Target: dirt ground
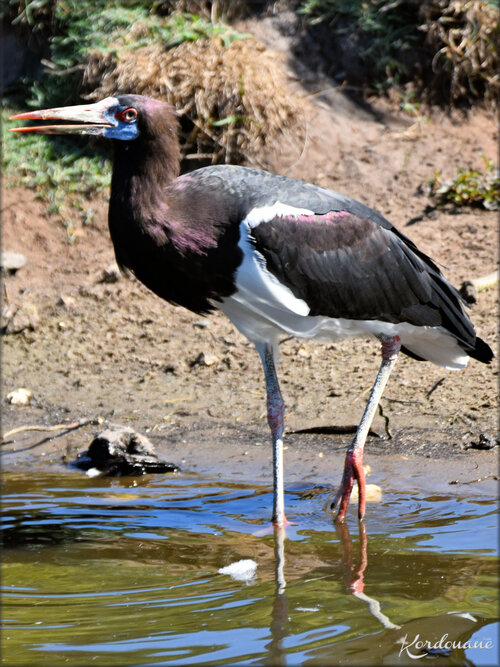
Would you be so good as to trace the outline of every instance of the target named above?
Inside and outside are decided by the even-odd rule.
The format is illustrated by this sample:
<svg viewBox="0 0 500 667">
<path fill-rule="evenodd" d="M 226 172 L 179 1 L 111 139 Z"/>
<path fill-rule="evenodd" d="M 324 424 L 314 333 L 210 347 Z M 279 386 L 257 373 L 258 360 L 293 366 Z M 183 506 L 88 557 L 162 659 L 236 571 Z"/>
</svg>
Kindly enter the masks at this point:
<svg viewBox="0 0 500 667">
<path fill-rule="evenodd" d="M 103 196 L 92 202 L 95 213 L 92 223 L 77 229 L 77 242 L 69 245 L 62 224 L 49 216 L 29 189 L 3 189 L 2 209 L 3 250 L 22 252 L 28 264 L 4 280 L 4 306 L 20 307 L 16 317 L 32 326 L 3 337 L 3 433 L 22 425 L 47 425 L 89 418 L 127 425 L 151 436 L 166 453 L 171 446 L 180 458 L 184 445 L 192 459 L 223 462 L 229 447 L 249 457 L 263 444 L 270 457 L 263 377 L 256 351 L 220 313 L 206 319 L 163 302 L 133 279 L 106 280 L 105 270 L 114 263 L 114 255 L 107 229 L 107 204 Z M 481 154 L 497 162 L 497 122 L 493 114 L 476 110 L 465 116 L 432 109 L 411 117 L 387 101 L 374 100 L 362 109 L 325 81 L 305 88 L 294 78 L 296 94 L 307 95 L 312 111 L 304 120 L 307 138 L 303 146 L 287 146 L 273 159 L 272 170 L 344 192 L 379 210 L 439 263 L 454 285 L 491 273 L 497 268 L 498 214 L 480 209 L 434 209 L 425 189 L 436 170 L 451 178 L 459 167 L 483 167 Z M 471 476 L 480 463 L 483 474 L 497 472 L 496 449 L 485 452 L 469 447 L 485 433 L 497 438 L 498 384 L 497 359 L 489 367 L 473 360 L 463 372 L 451 372 L 401 356 L 381 402 L 382 410 L 372 426 L 381 437 L 371 437 L 367 451 L 412 456 L 417 468 L 423 457 L 444 460 L 454 457 Z M 358 422 L 380 362 L 377 342 L 354 340 L 325 345 L 290 339 L 281 345 L 280 379 L 287 407 L 287 447 L 298 452 L 343 452 L 352 436 L 348 433 L 329 433 L 329 427 L 351 427 Z M 3 457 L 6 468 L 47 460 L 62 463 L 87 447 L 97 426 L 89 425 L 70 434 L 48 439 L 53 433 L 28 431 L 7 440 L 2 449 L 18 454 Z M 497 351 L 497 288 L 481 291 L 470 313 L 479 334 Z M 34 392 L 30 406 L 9 405 L 7 393 L 24 386 Z M 320 432 L 306 434 L 293 431 L 317 427 Z"/>
</svg>

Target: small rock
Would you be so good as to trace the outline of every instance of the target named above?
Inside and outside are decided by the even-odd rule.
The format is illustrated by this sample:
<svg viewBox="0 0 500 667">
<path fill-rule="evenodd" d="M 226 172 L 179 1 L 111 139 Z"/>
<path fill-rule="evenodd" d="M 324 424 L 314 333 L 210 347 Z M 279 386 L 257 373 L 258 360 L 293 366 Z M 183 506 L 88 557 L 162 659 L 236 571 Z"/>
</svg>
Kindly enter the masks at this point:
<svg viewBox="0 0 500 667">
<path fill-rule="evenodd" d="M 26 406 L 30 404 L 33 397 L 33 392 L 27 388 L 21 387 L 9 393 L 6 398 L 9 403 L 13 405 Z"/>
<path fill-rule="evenodd" d="M 366 502 L 380 502 L 382 498 L 383 493 L 382 488 L 375 484 L 366 484 L 365 490 L 367 495 L 365 496 Z M 359 497 L 358 487 L 356 483 L 353 487 L 350 499 L 353 503 L 358 502 Z"/>
<path fill-rule="evenodd" d="M 8 305 L 3 308 L 0 329 L 0 333 L 4 335 L 21 333 L 26 330 L 34 331 L 39 324 L 40 318 L 36 306 L 29 304 L 25 304 L 21 306 L 13 303 Z"/>
<path fill-rule="evenodd" d="M 175 464 L 166 462 L 159 459 L 150 440 L 129 427 L 113 426 L 97 434 L 94 438 L 87 451 L 79 455 L 73 465 L 87 471 L 94 469 L 104 472 L 107 476 L 134 475 L 141 475 L 147 473 L 156 473 L 175 472 L 180 469 Z"/>
<path fill-rule="evenodd" d="M 23 254 L 9 251 L 2 251 L 0 254 L 0 269 L 7 274 L 11 273 L 12 274 L 17 272 L 18 270 L 26 265 L 26 259 Z"/>
<path fill-rule="evenodd" d="M 469 304 L 473 304 L 477 302 L 477 297 L 478 291 L 476 287 L 473 282 L 469 281 L 464 281 L 461 286 L 459 290 L 460 295 L 461 295 L 465 302 Z"/>
<path fill-rule="evenodd" d="M 121 275 L 119 267 L 114 263 L 103 270 L 101 278 L 98 282 L 105 283 L 116 283 L 121 279 Z"/>
<path fill-rule="evenodd" d="M 218 359 L 215 355 L 208 353 L 201 352 L 194 360 L 189 363 L 190 367 L 192 368 L 198 365 L 202 366 L 206 366 L 208 367 L 218 363 Z"/>
<path fill-rule="evenodd" d="M 74 308 L 76 304 L 74 297 L 67 295 L 61 294 L 58 301 L 57 302 L 57 306 L 63 307 L 64 308 L 68 310 L 70 310 Z"/>
</svg>

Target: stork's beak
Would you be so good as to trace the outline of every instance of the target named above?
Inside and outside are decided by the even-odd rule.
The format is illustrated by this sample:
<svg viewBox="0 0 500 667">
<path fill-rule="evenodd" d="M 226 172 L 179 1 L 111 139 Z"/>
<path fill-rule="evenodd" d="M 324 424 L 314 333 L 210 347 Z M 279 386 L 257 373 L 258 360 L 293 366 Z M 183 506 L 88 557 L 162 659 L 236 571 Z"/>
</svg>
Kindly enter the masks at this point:
<svg viewBox="0 0 500 667">
<path fill-rule="evenodd" d="M 115 126 L 111 118 L 106 115 L 106 111 L 119 102 L 114 98 L 107 98 L 94 104 L 89 104 L 48 109 L 22 113 L 12 116 L 11 120 L 19 119 L 36 120 L 64 121 L 64 124 L 39 125 L 11 128 L 9 131 L 42 134 L 66 134 L 64 133 L 103 135 L 106 129 Z"/>
</svg>

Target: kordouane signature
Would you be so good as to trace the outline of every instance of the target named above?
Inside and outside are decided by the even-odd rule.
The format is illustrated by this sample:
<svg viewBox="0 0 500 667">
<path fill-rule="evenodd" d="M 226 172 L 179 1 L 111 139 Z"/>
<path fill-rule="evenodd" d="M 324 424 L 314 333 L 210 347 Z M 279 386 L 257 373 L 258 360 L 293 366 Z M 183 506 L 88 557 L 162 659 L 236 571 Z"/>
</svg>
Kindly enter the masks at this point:
<svg viewBox="0 0 500 667">
<path fill-rule="evenodd" d="M 449 655 L 451 650 L 480 649 L 493 649 L 493 642 L 491 639 L 469 640 L 464 641 L 458 640 L 449 640 L 447 632 L 437 641 L 432 642 L 428 640 L 421 639 L 419 633 L 410 641 L 407 634 L 402 638 L 402 645 L 399 653 L 400 657 L 404 652 L 411 658 L 417 660 L 428 655 Z"/>
</svg>

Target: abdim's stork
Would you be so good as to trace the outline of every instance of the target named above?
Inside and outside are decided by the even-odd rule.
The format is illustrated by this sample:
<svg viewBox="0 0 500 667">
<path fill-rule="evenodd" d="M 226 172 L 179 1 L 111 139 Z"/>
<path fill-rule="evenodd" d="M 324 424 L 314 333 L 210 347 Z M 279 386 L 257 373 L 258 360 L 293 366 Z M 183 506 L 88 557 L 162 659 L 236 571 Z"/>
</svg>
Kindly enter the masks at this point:
<svg viewBox="0 0 500 667">
<path fill-rule="evenodd" d="M 375 336 L 382 344 L 382 363 L 354 440 L 348 448 L 342 481 L 333 505 L 339 504 L 338 520 L 343 520 L 355 478 L 359 486 L 359 518 L 365 511 L 365 484 L 362 462 L 365 439 L 382 393 L 400 350 L 416 359 L 429 361 L 449 369 L 464 368 L 470 356 L 487 364 L 493 357 L 490 347 L 477 336 L 460 297 L 435 264 L 380 214 L 352 198 L 314 185 L 254 169 L 235 166 L 211 166 L 179 177 L 178 123 L 173 108 L 161 101 L 126 93 L 93 104 L 22 113 L 12 118 L 63 121 L 73 123 L 14 128 L 23 132 L 92 134 L 115 140 L 109 217 L 109 226 L 117 261 L 163 299 L 200 314 L 219 308 L 256 347 L 263 363 L 267 393 L 267 415 L 272 434 L 274 492 L 273 523 L 284 524 L 283 443 L 284 405 L 274 364 L 280 334 L 320 340 L 336 340 L 349 336 Z"/>
</svg>

